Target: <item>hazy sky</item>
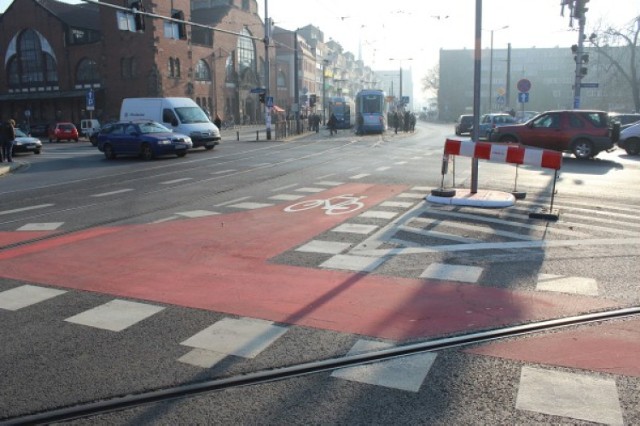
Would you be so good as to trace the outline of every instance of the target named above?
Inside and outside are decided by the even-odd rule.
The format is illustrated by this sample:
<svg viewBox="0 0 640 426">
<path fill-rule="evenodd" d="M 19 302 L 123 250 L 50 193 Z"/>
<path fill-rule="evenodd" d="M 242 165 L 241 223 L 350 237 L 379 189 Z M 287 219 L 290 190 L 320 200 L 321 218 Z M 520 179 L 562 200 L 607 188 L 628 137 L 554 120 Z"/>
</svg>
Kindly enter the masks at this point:
<svg viewBox="0 0 640 426">
<path fill-rule="evenodd" d="M 311 24 L 320 28 L 325 34 L 325 41 L 332 38 L 357 57 L 360 50 L 365 64 L 377 69 L 412 68 L 415 86 L 419 85 L 419 78 L 438 62 L 439 49 L 473 49 L 476 17 L 476 0 L 393 0 L 389 1 L 363 0 L 268 0 L 268 13 L 277 26 L 291 30 Z M 493 49 L 505 49 L 510 42 L 513 48 L 546 47 L 568 47 L 577 42 L 577 27 L 570 28 L 568 10 L 561 16 L 561 0 L 483 0 L 482 5 L 482 46 L 487 49 L 491 43 L 491 30 L 493 30 Z M 590 34 L 601 21 L 607 25 L 622 27 L 640 15 L 640 0 L 590 0 L 587 5 L 589 9 L 587 14 L 586 33 Z M 258 0 L 259 14 L 263 19 L 265 15 L 264 0 Z M 0 0 L 0 12 L 4 11 L 11 1 Z M 78 3 L 82 0 L 65 0 L 69 3 Z"/>
</svg>

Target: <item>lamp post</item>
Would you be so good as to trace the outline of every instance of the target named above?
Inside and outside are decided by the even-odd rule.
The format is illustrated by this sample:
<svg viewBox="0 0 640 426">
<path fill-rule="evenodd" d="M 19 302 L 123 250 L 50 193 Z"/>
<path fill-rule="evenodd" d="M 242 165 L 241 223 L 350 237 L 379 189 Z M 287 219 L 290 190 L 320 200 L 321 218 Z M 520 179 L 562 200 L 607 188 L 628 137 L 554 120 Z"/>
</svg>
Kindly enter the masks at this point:
<svg viewBox="0 0 640 426">
<path fill-rule="evenodd" d="M 296 29 L 293 34 L 294 34 L 294 41 L 293 45 L 294 49 L 294 96 L 296 107 L 295 115 L 296 123 L 296 134 L 300 134 L 300 109 L 299 86 L 299 77 L 298 54 L 298 30 Z"/>
<path fill-rule="evenodd" d="M 490 30 L 491 35 L 490 40 L 490 59 L 489 82 L 489 107 L 487 112 L 492 112 L 493 100 L 492 84 L 493 72 L 493 35 L 495 31 L 497 31 L 509 28 L 509 25 L 506 25 L 500 28 Z"/>
<path fill-rule="evenodd" d="M 323 125 L 326 124 L 326 116 L 325 112 L 326 106 L 326 66 L 331 62 L 327 59 L 323 59 L 322 76 L 323 76 L 322 81 L 323 86 L 322 91 L 322 109 Z"/>
</svg>

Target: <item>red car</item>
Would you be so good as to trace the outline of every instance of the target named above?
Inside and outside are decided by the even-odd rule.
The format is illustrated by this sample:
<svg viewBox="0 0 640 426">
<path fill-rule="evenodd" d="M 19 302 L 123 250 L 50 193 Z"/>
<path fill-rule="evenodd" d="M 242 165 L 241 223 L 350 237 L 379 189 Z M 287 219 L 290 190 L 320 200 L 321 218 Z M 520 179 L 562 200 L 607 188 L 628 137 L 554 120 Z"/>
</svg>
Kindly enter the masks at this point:
<svg viewBox="0 0 640 426">
<path fill-rule="evenodd" d="M 78 142 L 79 136 L 78 131 L 76 127 L 73 123 L 65 122 L 60 122 L 50 127 L 48 136 L 50 143 L 54 141 L 59 142 L 62 140 L 65 140 Z"/>
<path fill-rule="evenodd" d="M 546 149 L 572 153 L 577 159 L 586 159 L 595 157 L 601 151 L 614 149 L 614 139 L 607 112 L 591 110 L 559 110 L 557 111 L 550 111 L 540 114 L 523 124 L 509 125 L 498 127 L 491 133 L 490 139 L 497 142 L 514 143 Z"/>
</svg>

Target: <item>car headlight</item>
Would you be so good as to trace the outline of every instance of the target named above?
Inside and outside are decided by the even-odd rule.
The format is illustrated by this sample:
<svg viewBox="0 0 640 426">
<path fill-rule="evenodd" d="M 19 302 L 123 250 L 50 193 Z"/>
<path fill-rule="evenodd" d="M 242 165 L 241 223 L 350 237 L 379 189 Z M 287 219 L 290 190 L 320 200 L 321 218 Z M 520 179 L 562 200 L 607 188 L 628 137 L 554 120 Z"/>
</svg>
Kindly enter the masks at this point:
<svg viewBox="0 0 640 426">
<path fill-rule="evenodd" d="M 168 139 L 164 139 L 166 140 L 160 140 L 157 142 L 159 146 L 160 145 L 168 145 L 172 144 L 172 141 Z"/>
</svg>

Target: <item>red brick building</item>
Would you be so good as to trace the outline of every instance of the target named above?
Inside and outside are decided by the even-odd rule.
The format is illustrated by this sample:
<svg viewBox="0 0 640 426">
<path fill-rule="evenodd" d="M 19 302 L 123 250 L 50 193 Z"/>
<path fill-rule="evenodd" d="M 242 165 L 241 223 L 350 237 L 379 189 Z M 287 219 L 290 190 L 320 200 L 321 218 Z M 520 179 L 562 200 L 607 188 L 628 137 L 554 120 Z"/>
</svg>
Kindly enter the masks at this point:
<svg viewBox="0 0 640 426">
<path fill-rule="evenodd" d="M 265 85 L 264 25 L 258 13 L 256 0 L 101 0 L 101 4 L 87 3 L 72 5 L 54 0 L 15 0 L 0 17 L 0 56 L 3 60 L 0 81 L 0 118 L 13 117 L 17 122 L 46 123 L 63 120 L 77 122 L 90 116 L 105 121 L 118 118 L 121 101 L 126 97 L 189 97 L 213 114 L 218 113 L 222 116 L 234 116 L 236 122 L 246 120 L 254 122 L 262 119 L 261 105 L 251 89 Z M 95 104 L 93 110 L 87 108 L 87 92 L 94 92 Z M 275 83 L 275 72 L 270 72 L 270 80 Z M 134 14 L 134 9 L 143 11 L 146 15 Z M 275 60 L 275 52 L 270 50 L 270 56 Z"/>
</svg>

